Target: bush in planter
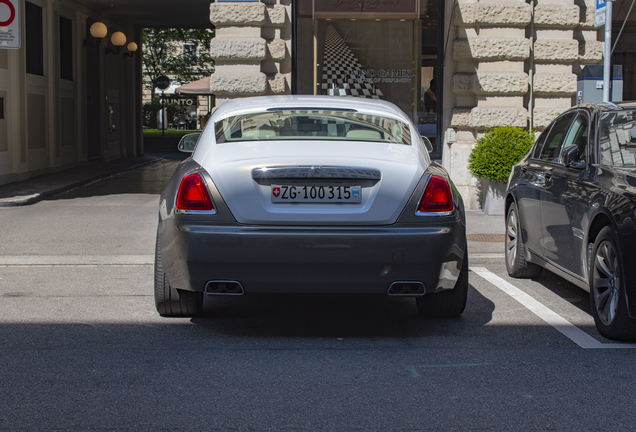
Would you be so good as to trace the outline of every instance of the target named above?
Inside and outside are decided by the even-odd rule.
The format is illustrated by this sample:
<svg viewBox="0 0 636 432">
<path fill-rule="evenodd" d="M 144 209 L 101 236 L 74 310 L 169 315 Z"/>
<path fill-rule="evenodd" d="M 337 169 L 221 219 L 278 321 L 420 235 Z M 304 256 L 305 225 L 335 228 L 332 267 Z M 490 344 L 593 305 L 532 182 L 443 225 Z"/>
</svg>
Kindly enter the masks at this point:
<svg viewBox="0 0 636 432">
<path fill-rule="evenodd" d="M 486 132 L 484 136 L 478 140 L 468 159 L 468 168 L 473 176 L 486 179 L 496 183 L 507 183 L 510 174 L 513 166 L 517 163 L 526 155 L 533 145 L 535 141 L 535 132 L 511 126 L 500 126 Z"/>
</svg>

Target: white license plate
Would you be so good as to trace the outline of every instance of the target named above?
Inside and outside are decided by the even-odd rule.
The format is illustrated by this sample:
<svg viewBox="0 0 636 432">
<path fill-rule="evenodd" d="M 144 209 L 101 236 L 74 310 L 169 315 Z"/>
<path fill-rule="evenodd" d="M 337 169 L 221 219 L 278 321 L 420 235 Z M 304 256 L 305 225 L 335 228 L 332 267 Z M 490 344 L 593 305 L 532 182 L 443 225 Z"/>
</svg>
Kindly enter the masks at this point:
<svg viewBox="0 0 636 432">
<path fill-rule="evenodd" d="M 272 202 L 289 202 L 312 203 L 318 202 L 341 203 L 361 203 L 361 186 L 324 185 L 320 186 L 308 185 L 271 185 L 271 196 Z"/>
</svg>

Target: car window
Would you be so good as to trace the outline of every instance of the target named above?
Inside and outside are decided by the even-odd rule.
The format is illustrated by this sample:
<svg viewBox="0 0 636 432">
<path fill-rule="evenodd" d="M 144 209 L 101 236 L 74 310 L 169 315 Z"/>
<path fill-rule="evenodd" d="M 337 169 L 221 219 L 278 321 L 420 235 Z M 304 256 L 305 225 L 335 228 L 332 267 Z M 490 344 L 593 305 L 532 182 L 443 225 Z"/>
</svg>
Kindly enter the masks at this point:
<svg viewBox="0 0 636 432">
<path fill-rule="evenodd" d="M 618 111 L 605 113 L 602 117 L 600 124 L 600 140 L 599 144 L 600 160 L 601 164 L 608 165 L 622 166 L 627 165 L 636 165 L 636 111 Z"/>
<path fill-rule="evenodd" d="M 293 109 L 283 110 L 273 109 L 265 112 L 252 113 L 225 118 L 215 123 L 216 141 L 220 143 L 269 140 L 338 140 L 378 142 L 411 145 L 410 129 L 408 124 L 396 119 L 375 115 L 356 112 L 352 110 L 297 110 Z"/>
<path fill-rule="evenodd" d="M 536 159 L 538 159 L 541 153 L 541 151 L 545 142 L 550 131 L 550 127 L 549 127 L 543 131 L 537 140 L 535 144 L 534 149 L 532 153 L 532 157 Z"/>
<path fill-rule="evenodd" d="M 579 148 L 579 157 L 573 162 L 585 161 L 587 144 L 588 143 L 589 125 L 588 117 L 584 112 L 580 112 L 574 121 L 564 141 L 562 148 L 563 150 L 571 145 L 577 145 Z"/>
<path fill-rule="evenodd" d="M 568 131 L 570 124 L 577 113 L 573 112 L 558 118 L 555 122 L 543 146 L 539 159 L 548 161 L 559 162 L 560 158 L 560 153 L 564 140 L 565 135 Z"/>
</svg>

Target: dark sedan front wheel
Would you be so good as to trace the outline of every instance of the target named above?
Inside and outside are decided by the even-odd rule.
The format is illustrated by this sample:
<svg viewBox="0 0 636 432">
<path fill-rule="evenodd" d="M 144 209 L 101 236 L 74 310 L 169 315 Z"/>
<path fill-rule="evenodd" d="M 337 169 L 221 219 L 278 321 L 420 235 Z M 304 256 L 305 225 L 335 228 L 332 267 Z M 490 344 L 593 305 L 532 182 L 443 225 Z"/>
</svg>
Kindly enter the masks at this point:
<svg viewBox="0 0 636 432">
<path fill-rule="evenodd" d="M 522 240 L 519 216 L 516 204 L 512 202 L 508 210 L 506 220 L 505 248 L 506 256 L 506 265 L 509 276 L 519 278 L 531 278 L 539 276 L 543 268 L 535 264 L 531 263 L 526 260 L 526 250 Z"/>
<path fill-rule="evenodd" d="M 160 315 L 166 317 L 190 317 L 198 315 L 202 311 L 203 297 L 203 293 L 181 290 L 170 287 L 166 278 L 161 257 L 161 249 L 157 240 L 155 259 L 155 270 L 154 295 L 156 308 Z"/>
<path fill-rule="evenodd" d="M 615 235 L 611 227 L 606 227 L 601 230 L 594 243 L 593 252 L 590 262 L 590 294 L 592 314 L 599 332 L 605 337 L 619 340 L 636 338 L 636 320 L 632 319 L 628 315 L 624 285 L 625 281 L 622 276 L 621 263 Z"/>
</svg>

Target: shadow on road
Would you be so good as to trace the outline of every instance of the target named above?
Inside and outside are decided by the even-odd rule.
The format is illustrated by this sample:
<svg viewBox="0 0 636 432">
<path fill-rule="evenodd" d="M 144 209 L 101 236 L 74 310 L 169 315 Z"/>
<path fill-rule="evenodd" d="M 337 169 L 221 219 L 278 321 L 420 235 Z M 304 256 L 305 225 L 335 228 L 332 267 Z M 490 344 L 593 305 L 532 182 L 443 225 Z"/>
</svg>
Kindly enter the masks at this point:
<svg viewBox="0 0 636 432">
<path fill-rule="evenodd" d="M 457 318 L 423 318 L 418 315 L 414 299 L 371 295 L 252 295 L 241 297 L 209 297 L 205 299 L 203 315 L 191 321 L 207 331 L 234 337 L 285 338 L 359 338 L 366 339 L 437 335 L 446 333 L 455 335 L 474 331 L 491 321 L 494 304 L 471 287 L 469 292 L 468 307 L 462 316 Z"/>
</svg>

